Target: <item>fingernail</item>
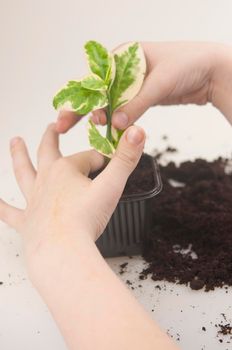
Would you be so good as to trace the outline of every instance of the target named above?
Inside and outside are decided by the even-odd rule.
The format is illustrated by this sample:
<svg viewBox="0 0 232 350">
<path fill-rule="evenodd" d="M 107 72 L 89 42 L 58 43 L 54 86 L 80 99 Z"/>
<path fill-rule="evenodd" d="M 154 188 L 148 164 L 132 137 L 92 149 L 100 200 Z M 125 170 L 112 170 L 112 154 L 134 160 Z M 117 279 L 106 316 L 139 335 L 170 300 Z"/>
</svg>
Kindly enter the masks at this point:
<svg viewBox="0 0 232 350">
<path fill-rule="evenodd" d="M 115 112 L 114 117 L 113 115 L 114 122 L 117 126 L 118 127 L 122 128 L 126 128 L 128 124 L 128 117 L 126 113 L 122 112 Z"/>
<path fill-rule="evenodd" d="M 144 139 L 144 131 L 140 128 L 136 126 L 133 126 L 129 128 L 127 132 L 126 138 L 129 143 L 133 145 L 139 145 Z"/>
<path fill-rule="evenodd" d="M 10 144 L 11 147 L 14 147 L 16 144 L 17 143 L 21 140 L 21 138 L 17 136 L 18 137 L 13 137 L 15 138 L 11 139 Z"/>
</svg>

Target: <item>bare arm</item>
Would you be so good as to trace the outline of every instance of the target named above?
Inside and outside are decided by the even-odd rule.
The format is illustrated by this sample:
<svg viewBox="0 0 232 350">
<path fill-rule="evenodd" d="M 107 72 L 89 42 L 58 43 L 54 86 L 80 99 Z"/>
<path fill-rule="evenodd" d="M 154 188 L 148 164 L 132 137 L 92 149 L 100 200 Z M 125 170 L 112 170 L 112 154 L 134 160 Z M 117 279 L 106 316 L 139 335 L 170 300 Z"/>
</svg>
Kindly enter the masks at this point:
<svg viewBox="0 0 232 350">
<path fill-rule="evenodd" d="M 67 343 L 69 349 L 74 350 L 78 349 L 115 350 L 127 350 L 131 349 L 140 350 L 173 350 L 177 348 L 169 338 L 163 333 L 138 302 L 112 271 L 100 255 L 94 243 L 84 237 L 83 241 L 79 238 L 71 241 L 62 242 L 62 246 L 49 247 L 48 256 L 43 259 L 43 265 L 35 269 L 41 274 L 41 278 L 37 278 L 36 286 L 52 313 Z"/>
</svg>

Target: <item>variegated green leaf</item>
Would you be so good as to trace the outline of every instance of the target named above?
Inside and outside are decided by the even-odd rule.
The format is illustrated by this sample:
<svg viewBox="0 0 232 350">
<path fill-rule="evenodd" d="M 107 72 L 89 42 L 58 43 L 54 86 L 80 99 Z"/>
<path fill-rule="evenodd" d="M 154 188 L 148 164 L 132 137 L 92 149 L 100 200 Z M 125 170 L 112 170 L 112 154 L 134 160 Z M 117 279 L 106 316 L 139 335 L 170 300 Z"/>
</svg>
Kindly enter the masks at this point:
<svg viewBox="0 0 232 350">
<path fill-rule="evenodd" d="M 146 70 L 146 63 L 143 51 L 141 47 L 137 42 L 132 44 L 127 44 L 123 46 L 116 50 L 114 55 L 116 67 L 116 75 L 110 90 L 110 94 L 112 106 L 113 111 L 119 107 L 125 104 L 136 96 L 140 89 L 142 85 L 144 78 Z"/>
<path fill-rule="evenodd" d="M 91 120 L 89 120 L 88 127 L 88 131 L 89 141 L 90 145 L 94 148 L 100 153 L 110 158 L 111 158 L 115 150 L 114 146 L 110 143 L 108 139 L 103 137 L 98 130 L 95 125 Z"/>
<path fill-rule="evenodd" d="M 114 80 L 116 72 L 116 66 L 114 57 L 109 51 L 109 55 L 111 63 L 111 64 L 106 76 L 105 81 L 106 84 L 108 88 L 110 88 Z"/>
<path fill-rule="evenodd" d="M 119 142 L 124 132 L 124 130 L 115 129 L 112 125 L 111 130 L 113 141 L 114 147 L 117 148 Z"/>
<path fill-rule="evenodd" d="M 86 89 L 97 91 L 105 91 L 107 90 L 107 86 L 103 80 L 101 78 L 94 74 L 87 76 L 82 79 L 81 82 L 81 86 Z"/>
<path fill-rule="evenodd" d="M 90 41 L 85 44 L 85 49 L 91 74 L 85 77 L 80 81 L 69 81 L 67 85 L 54 96 L 53 104 L 56 109 L 60 108 L 73 111 L 80 115 L 84 115 L 94 110 L 108 106 L 107 138 L 103 137 L 93 123 L 89 121 L 89 140 L 91 145 L 99 152 L 109 157 L 113 155 L 122 135 L 123 131 L 111 129 L 111 117 L 114 110 L 131 100 L 139 91 L 143 82 L 146 68 L 146 63 L 142 48 L 138 43 L 131 43 L 122 46 L 113 53 L 115 54 L 110 53 L 100 44 L 95 41 Z"/>
<path fill-rule="evenodd" d="M 97 75 L 98 75 L 108 86 L 112 80 L 113 80 L 115 72 L 115 65 L 113 57 L 101 44 L 95 41 L 88 41 L 85 45 L 85 49 L 87 56 L 89 67 L 92 72 Z"/>
<path fill-rule="evenodd" d="M 53 106 L 57 109 L 61 108 L 73 111 L 80 115 L 84 115 L 96 109 L 102 108 L 107 105 L 107 98 L 105 93 L 98 91 L 89 90 L 82 87 L 81 82 L 73 81 L 69 81 L 66 87 L 59 91 L 53 100 Z"/>
</svg>

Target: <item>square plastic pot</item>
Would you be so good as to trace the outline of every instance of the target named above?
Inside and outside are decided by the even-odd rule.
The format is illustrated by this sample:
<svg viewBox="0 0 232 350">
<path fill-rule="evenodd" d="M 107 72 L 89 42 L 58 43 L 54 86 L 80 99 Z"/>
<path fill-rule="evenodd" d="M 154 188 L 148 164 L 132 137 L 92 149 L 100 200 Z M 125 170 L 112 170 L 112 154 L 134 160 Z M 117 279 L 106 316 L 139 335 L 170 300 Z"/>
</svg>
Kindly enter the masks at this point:
<svg viewBox="0 0 232 350">
<path fill-rule="evenodd" d="M 154 187 L 148 192 L 141 193 L 137 194 L 123 195 L 120 200 L 104 232 L 97 241 L 96 244 L 101 253 L 105 257 L 113 257 L 127 255 L 131 256 L 141 254 L 141 243 L 150 228 L 151 222 L 151 200 L 162 190 L 162 184 L 158 165 L 152 156 L 150 156 L 150 163 L 153 170 Z"/>
</svg>

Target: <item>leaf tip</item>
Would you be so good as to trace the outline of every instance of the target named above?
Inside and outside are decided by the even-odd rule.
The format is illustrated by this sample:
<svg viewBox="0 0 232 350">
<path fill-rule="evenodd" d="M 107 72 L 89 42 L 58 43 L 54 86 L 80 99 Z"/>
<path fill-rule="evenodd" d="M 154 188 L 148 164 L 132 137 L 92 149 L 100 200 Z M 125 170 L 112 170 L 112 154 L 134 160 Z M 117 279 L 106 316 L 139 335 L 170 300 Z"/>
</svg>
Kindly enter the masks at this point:
<svg viewBox="0 0 232 350">
<path fill-rule="evenodd" d="M 58 105 L 57 101 L 56 96 L 54 96 L 52 102 L 52 104 L 55 110 L 56 109 L 57 111 Z"/>
</svg>

